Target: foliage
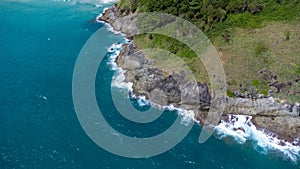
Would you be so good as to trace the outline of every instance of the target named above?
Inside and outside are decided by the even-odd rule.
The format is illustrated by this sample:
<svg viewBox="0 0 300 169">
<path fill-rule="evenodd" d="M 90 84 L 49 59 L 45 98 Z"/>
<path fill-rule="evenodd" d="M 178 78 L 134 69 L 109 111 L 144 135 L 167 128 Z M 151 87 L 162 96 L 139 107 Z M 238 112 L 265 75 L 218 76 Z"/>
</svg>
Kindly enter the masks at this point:
<svg viewBox="0 0 300 169">
<path fill-rule="evenodd" d="M 230 97 L 234 97 L 234 93 L 232 91 L 228 90 L 227 91 L 227 96 Z"/>
<path fill-rule="evenodd" d="M 120 0 L 119 5 L 120 12 L 125 15 L 134 12 L 153 12 L 153 11 L 172 14 L 183 18 L 191 22 L 203 31 L 209 38 L 215 44 L 226 42 L 226 45 L 231 47 L 236 45 L 235 50 L 224 50 L 224 56 L 231 56 L 228 58 L 224 58 L 224 65 L 227 71 L 235 81 L 231 79 L 231 88 L 226 92 L 229 97 L 234 97 L 234 92 L 238 87 L 236 82 L 244 83 L 245 76 L 241 75 L 247 75 L 249 85 L 257 89 L 258 92 L 267 96 L 269 87 L 263 79 L 252 80 L 258 78 L 244 72 L 257 72 L 256 68 L 259 68 L 277 65 L 279 64 L 273 61 L 274 54 L 273 49 L 268 41 L 263 39 L 266 36 L 258 37 L 247 37 L 249 42 L 243 49 L 243 44 L 237 44 L 236 39 L 238 38 L 243 39 L 238 32 L 239 28 L 244 28 L 251 32 L 256 32 L 255 28 L 261 28 L 274 21 L 281 24 L 289 23 L 300 20 L 300 0 L 209 0 Z M 197 57 L 188 47 L 175 40 L 170 38 L 152 34 L 153 35 L 141 35 L 135 37 L 135 44 L 142 48 L 156 48 L 165 49 L 179 56 L 185 61 L 192 71 L 194 75 L 200 74 L 204 72 L 198 64 Z M 248 70 L 243 70 L 243 74 L 236 74 L 234 67 L 240 62 L 244 63 L 244 61 L 249 61 L 249 66 L 246 64 L 241 64 L 242 70 L 244 67 Z M 294 35 L 290 32 L 286 32 L 282 38 L 287 42 L 294 40 Z M 300 66 L 292 70 L 295 75 L 300 74 Z M 282 68 L 278 72 L 289 72 Z M 249 33 L 254 36 L 259 33 Z M 203 82 L 201 74 L 199 80 Z M 296 61 L 291 59 L 293 64 Z M 296 100 L 300 97 L 295 96 Z M 235 64 L 233 67 L 231 64 Z"/>
<path fill-rule="evenodd" d="M 227 29 L 233 26 L 258 28 L 262 26 L 264 21 L 282 21 L 294 19 L 295 17 L 299 17 L 300 4 L 298 0 L 230 0 L 223 1 L 225 0 L 121 0 L 119 4 L 121 12 L 126 14 L 127 13 L 139 11 L 140 12 L 162 12 L 172 14 L 183 18 L 190 21 L 203 30 L 210 36 L 214 36 L 223 33 Z"/>
<path fill-rule="evenodd" d="M 150 35 L 144 34 L 140 34 L 135 37 L 135 41 L 139 44 L 139 48 L 143 49 L 146 48 L 158 48 L 167 50 L 174 54 L 175 54 L 183 58 L 196 58 L 197 56 L 194 52 L 183 43 L 175 39 L 163 35 L 155 34 L 148 34 Z"/>
<path fill-rule="evenodd" d="M 234 80 L 231 80 L 231 85 L 237 85 L 237 84 L 236 80 L 232 79 Z"/>
<path fill-rule="evenodd" d="M 300 75 L 300 67 L 299 65 L 297 69 L 296 67 L 296 73 Z"/>
<path fill-rule="evenodd" d="M 268 90 L 266 89 L 262 89 L 258 91 L 258 92 L 262 94 L 266 97 L 268 96 Z"/>
<path fill-rule="evenodd" d="M 255 52 L 256 56 L 258 56 L 267 51 L 267 48 L 264 43 L 260 42 L 256 44 L 255 48 Z"/>
<path fill-rule="evenodd" d="M 259 81 L 255 79 L 255 80 L 252 81 L 252 85 L 257 87 L 260 83 L 259 82 Z"/>
</svg>

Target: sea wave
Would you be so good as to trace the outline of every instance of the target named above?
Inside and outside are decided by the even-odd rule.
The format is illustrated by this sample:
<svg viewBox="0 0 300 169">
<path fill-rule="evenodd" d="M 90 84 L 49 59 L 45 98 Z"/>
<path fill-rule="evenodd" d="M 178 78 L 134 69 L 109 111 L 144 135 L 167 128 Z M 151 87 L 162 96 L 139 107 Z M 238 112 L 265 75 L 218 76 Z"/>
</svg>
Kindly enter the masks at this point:
<svg viewBox="0 0 300 169">
<path fill-rule="evenodd" d="M 138 96 L 137 98 L 137 102 L 140 107 L 149 106 L 151 105 L 150 101 L 146 99 L 146 96 Z"/>
<path fill-rule="evenodd" d="M 106 50 L 108 50 L 109 58 L 108 64 L 111 66 L 111 70 L 115 71 L 115 73 L 112 79 L 112 87 L 120 88 L 121 89 L 125 89 L 129 91 L 132 91 L 133 89 L 132 87 L 133 83 L 125 81 L 125 75 L 126 71 L 123 69 L 117 66 L 116 61 L 117 58 L 121 51 L 122 47 L 122 45 L 127 43 L 130 42 L 126 39 L 123 40 L 125 41 L 114 44 L 113 44 Z"/>
<path fill-rule="evenodd" d="M 234 138 L 238 143 L 243 144 L 248 140 L 252 140 L 255 146 L 259 147 L 262 153 L 266 153 L 270 150 L 276 150 L 280 152 L 284 155 L 291 159 L 292 161 L 297 162 L 300 157 L 300 146 L 295 145 L 300 141 L 296 140 L 292 143 L 282 140 L 272 133 L 269 133 L 263 130 L 258 130 L 255 125 L 251 122 L 252 116 L 240 115 L 228 115 L 226 120 L 221 120 L 221 122 L 216 128 L 216 132 L 218 137 L 222 139 L 229 136 Z"/>
<path fill-rule="evenodd" d="M 155 108 L 163 110 L 167 110 L 176 111 L 181 117 L 181 122 L 183 125 L 187 125 L 195 122 L 199 123 L 200 122 L 195 119 L 195 112 L 191 110 L 187 110 L 180 108 L 175 107 L 171 104 L 172 105 L 164 105 L 164 106 L 156 104 L 147 99 L 146 100 L 146 96 L 137 96 L 133 94 L 133 83 L 131 82 L 126 82 L 125 79 L 125 73 L 127 72 L 116 64 L 116 60 L 121 51 L 123 45 L 130 42 L 131 41 L 125 38 L 123 42 L 113 44 L 107 49 L 109 54 L 109 60 L 107 64 L 111 65 L 111 70 L 115 71 L 115 73 L 112 79 L 112 87 L 115 87 L 120 89 L 124 89 L 131 92 L 132 93 L 130 97 L 136 99 L 138 104 L 142 107 L 147 105 L 148 106 L 149 105 Z"/>
<path fill-rule="evenodd" d="M 52 1 L 61 2 L 69 2 L 73 4 L 78 4 L 76 3 L 84 4 L 88 4 L 93 5 L 97 7 L 102 7 L 107 4 L 112 4 L 117 2 L 120 0 L 54 0 Z M 24 1 L 30 1 L 28 0 L 21 0 Z"/>
<path fill-rule="evenodd" d="M 228 121 L 222 120 L 221 119 L 221 123 L 215 127 L 216 131 L 216 136 L 221 139 L 230 136 L 234 138 L 238 143 L 243 144 L 248 140 L 252 140 L 255 146 L 261 147 L 262 153 L 266 153 L 270 150 L 276 150 L 282 153 L 293 161 L 297 163 L 300 158 L 300 146 L 296 146 L 300 140 L 296 140 L 292 143 L 282 140 L 278 139 L 274 134 L 263 131 L 257 129 L 255 125 L 251 122 L 252 116 L 240 115 L 228 115 Z M 180 108 L 178 108 L 173 105 L 159 105 L 147 100 L 145 96 L 136 96 L 132 94 L 133 88 L 132 89 L 133 83 L 129 82 L 125 82 L 125 75 L 126 71 L 116 65 L 116 57 L 120 54 L 123 44 L 132 42 L 124 37 L 124 42 L 118 43 L 112 45 L 108 48 L 108 52 L 111 53 L 110 58 L 108 64 L 111 64 L 111 69 L 116 72 L 113 77 L 112 86 L 117 88 L 124 89 L 131 91 L 132 95 L 131 97 L 136 98 L 138 101 L 139 106 L 151 105 L 151 106 L 159 109 L 166 110 L 176 111 L 181 117 L 181 124 L 186 125 L 193 123 L 200 123 L 195 117 L 195 112 L 191 110 L 187 110 Z M 113 27 L 106 23 L 98 20 L 103 14 L 97 15 L 97 21 L 106 24 L 108 30 L 115 34 L 119 34 L 125 37 L 125 35 L 120 32 L 113 30 Z"/>
<path fill-rule="evenodd" d="M 101 21 L 99 19 L 103 14 L 104 13 L 100 13 L 96 18 L 96 20 L 95 18 L 96 22 L 102 23 L 106 25 L 107 30 L 117 35 L 120 35 L 125 37 L 125 33 L 124 35 L 123 33 L 119 31 L 115 31 L 111 25 L 106 23 L 107 22 Z M 104 11 L 109 8 L 104 8 L 103 12 Z M 131 40 L 125 39 L 129 42 Z"/>
</svg>

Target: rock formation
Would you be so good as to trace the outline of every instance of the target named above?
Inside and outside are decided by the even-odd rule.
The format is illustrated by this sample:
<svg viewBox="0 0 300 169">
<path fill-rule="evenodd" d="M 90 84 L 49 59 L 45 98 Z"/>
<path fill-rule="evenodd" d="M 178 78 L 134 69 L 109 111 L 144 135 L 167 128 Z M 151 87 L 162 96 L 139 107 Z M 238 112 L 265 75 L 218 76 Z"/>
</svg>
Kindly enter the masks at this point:
<svg viewBox="0 0 300 169">
<path fill-rule="evenodd" d="M 119 67 L 125 70 L 126 82 L 133 82 L 133 90 L 136 95 L 144 95 L 152 102 L 162 105 L 167 105 L 172 104 L 176 107 L 192 110 L 196 113 L 196 118 L 203 124 L 209 110 L 212 96 L 207 85 L 199 82 L 192 81 L 186 78 L 185 72 L 175 73 L 166 72 L 153 66 L 153 60 L 146 58 L 143 52 L 139 51 L 137 47 L 132 44 L 124 44 L 121 52 L 116 61 Z M 249 115 L 253 117 L 252 121 L 258 129 L 263 129 L 275 134 L 281 139 L 292 142 L 297 138 L 300 139 L 300 104 L 298 103 L 291 104 L 283 103 L 278 99 L 274 99 L 273 97 L 252 97 L 246 96 L 240 97 L 237 95 L 232 98 L 226 98 L 225 110 L 223 113 L 223 118 L 226 118 L 226 114 L 230 114 Z M 136 34 L 137 30 L 134 17 L 120 17 L 121 15 L 117 6 L 114 6 L 105 11 L 105 12 L 98 20 L 109 23 L 116 31 L 120 31 L 130 38 Z M 276 87 L 277 83 L 269 82 Z M 274 76 L 272 79 L 268 79 L 269 81 L 274 80 Z"/>
</svg>

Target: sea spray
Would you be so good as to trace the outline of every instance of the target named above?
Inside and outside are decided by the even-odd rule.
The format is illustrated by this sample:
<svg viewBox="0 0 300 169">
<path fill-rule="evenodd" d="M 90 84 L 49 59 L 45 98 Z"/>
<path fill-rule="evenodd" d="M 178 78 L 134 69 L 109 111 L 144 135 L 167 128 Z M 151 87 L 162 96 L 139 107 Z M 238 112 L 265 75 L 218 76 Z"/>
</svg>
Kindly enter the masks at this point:
<svg viewBox="0 0 300 169">
<path fill-rule="evenodd" d="M 133 92 L 133 87 L 132 89 L 133 83 L 131 82 L 125 82 L 125 75 L 126 71 L 120 67 L 117 66 L 116 61 L 117 58 L 121 51 L 122 47 L 122 45 L 129 43 L 131 41 L 125 38 L 122 42 L 115 44 L 112 45 L 108 48 L 109 58 L 108 64 L 110 65 L 112 70 L 116 72 L 115 73 L 112 79 L 112 87 L 115 87 L 120 89 L 124 89 L 131 92 L 131 96 L 129 97 L 136 99 L 138 104 L 142 107 L 145 106 L 151 106 L 161 110 L 169 110 L 178 112 L 178 115 L 180 115 L 182 119 L 181 120 L 182 124 L 187 125 L 194 122 L 200 123 L 195 118 L 195 113 L 191 110 L 186 110 L 181 108 L 177 108 L 172 105 L 163 105 L 156 104 L 146 99 L 146 96 L 136 96 Z"/>
<path fill-rule="evenodd" d="M 243 144 L 248 140 L 252 140 L 255 145 L 253 146 L 258 146 L 263 153 L 265 153 L 270 150 L 277 150 L 281 152 L 295 162 L 299 159 L 300 147 L 286 141 L 278 139 L 274 134 L 267 132 L 263 130 L 258 130 L 255 125 L 251 122 L 252 116 L 240 115 L 234 115 L 228 114 L 226 120 L 221 120 L 221 122 L 216 128 L 216 133 L 219 138 L 223 138 L 229 136 L 234 138 L 238 143 Z M 296 140 L 293 142 L 295 143 L 298 141 Z"/>
<path fill-rule="evenodd" d="M 293 144 L 279 139 L 271 133 L 264 131 L 258 130 L 252 122 L 251 123 L 252 116 L 240 115 L 232 115 L 228 114 L 228 121 L 222 120 L 220 124 L 215 128 L 217 137 L 222 139 L 222 138 L 230 136 L 234 138 L 238 143 L 243 144 L 248 140 L 252 140 L 255 146 L 261 147 L 263 154 L 271 150 L 276 150 L 282 153 L 293 161 L 297 162 L 300 156 L 300 146 L 293 145 Z M 181 117 L 181 122 L 184 126 L 195 122 L 199 124 L 201 123 L 195 119 L 195 113 L 191 110 L 187 110 L 180 108 L 174 107 L 174 105 L 161 105 L 151 102 L 151 100 L 147 100 L 145 96 L 135 96 L 132 91 L 133 91 L 133 83 L 129 82 L 125 82 L 125 75 L 126 71 L 124 70 L 116 64 L 116 60 L 121 51 L 122 45 L 133 42 L 125 38 L 124 37 L 124 42 L 120 43 L 114 44 L 108 48 L 108 52 L 111 53 L 109 63 L 112 70 L 116 71 L 116 72 L 113 78 L 112 85 L 114 87 L 131 91 L 131 97 L 136 99 L 138 103 L 141 107 L 150 105 L 155 108 L 159 109 L 164 110 L 176 111 Z M 99 20 L 102 15 L 102 13 L 97 16 L 97 22 L 105 23 L 109 31 L 115 34 L 119 34 L 125 37 L 125 35 L 119 31 L 115 31 L 111 25 Z M 300 141 L 295 139 L 294 144 L 297 144 Z"/>
</svg>

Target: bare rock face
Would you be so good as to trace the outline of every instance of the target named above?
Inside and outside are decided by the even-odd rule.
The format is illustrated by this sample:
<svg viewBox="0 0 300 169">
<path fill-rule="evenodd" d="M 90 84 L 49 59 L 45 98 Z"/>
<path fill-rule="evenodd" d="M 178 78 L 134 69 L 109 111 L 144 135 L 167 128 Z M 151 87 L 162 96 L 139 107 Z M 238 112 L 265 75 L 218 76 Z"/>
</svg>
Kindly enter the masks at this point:
<svg viewBox="0 0 300 169">
<path fill-rule="evenodd" d="M 152 101 L 158 104 L 163 105 L 173 104 L 173 105 L 189 107 L 186 105 L 200 105 L 204 105 L 206 106 L 210 103 L 211 97 L 209 90 L 206 84 L 198 83 L 190 80 L 186 78 L 186 77 L 183 71 L 181 74 L 170 74 L 152 66 L 152 61 L 145 58 L 144 54 L 131 44 L 127 45 L 124 45 L 121 53 L 117 59 L 117 64 L 126 71 L 126 81 L 133 82 L 133 87 L 135 94 L 140 95 L 145 95 Z"/>
<path fill-rule="evenodd" d="M 109 8 L 105 11 L 104 11 L 103 15 L 99 18 L 97 18 L 101 21 L 103 21 L 110 24 L 114 23 L 120 16 L 119 14 L 119 10 L 118 12 L 119 8 L 117 7 L 112 7 L 110 8 Z"/>
<path fill-rule="evenodd" d="M 298 104 L 292 104 L 294 105 L 281 103 L 277 100 L 271 97 L 268 98 L 255 99 L 243 98 L 228 98 L 227 101 L 226 108 L 226 112 L 230 114 L 242 114 L 254 116 L 286 116 L 299 117 L 299 106 L 296 105 Z"/>
<path fill-rule="evenodd" d="M 292 142 L 296 139 L 294 138 L 300 138 L 300 118 L 296 118 L 291 116 L 270 116 L 272 117 L 264 116 L 254 116 L 253 121 L 253 122 L 256 126 L 257 127 L 262 128 L 272 133 L 275 133 L 277 136 L 278 137 L 290 142 Z"/>
<path fill-rule="evenodd" d="M 122 17 L 115 20 L 116 21 L 112 23 L 112 27 L 113 26 L 115 31 L 119 31 L 125 34 L 126 34 L 127 37 L 130 37 L 136 35 L 138 32 L 138 28 L 136 24 L 136 22 L 137 22 L 135 17 L 131 15 L 123 17 Z"/>
<path fill-rule="evenodd" d="M 157 68 L 158 67 L 153 66 L 154 61 L 146 58 L 142 52 L 137 49 L 134 45 L 129 44 L 127 45 L 123 45 L 122 50 L 116 61 L 119 67 L 123 68 L 125 70 L 126 82 L 133 82 L 133 90 L 136 95 L 144 95 L 153 102 L 162 105 L 167 105 L 172 104 L 175 106 L 194 111 L 198 120 L 203 124 L 207 117 L 212 99 L 212 97 L 206 84 L 199 83 L 189 80 L 184 72 L 178 73 L 169 73 Z M 291 142 L 295 139 L 300 137 L 300 103 L 291 104 L 283 103 L 271 97 L 252 97 L 258 95 L 255 93 L 249 96 L 241 95 L 236 94 L 234 98 L 227 98 L 225 105 L 225 110 L 222 114 L 228 114 L 251 115 L 254 123 L 258 129 L 263 129 L 274 133 L 280 138 Z M 124 33 L 129 37 L 136 35 L 138 31 L 135 18 L 131 16 L 129 17 L 122 17 L 120 16 L 118 7 L 114 6 L 105 11 L 105 13 L 98 19 L 108 23 L 117 31 Z M 270 86 L 273 86 L 280 91 L 283 83 L 279 83 L 276 76 L 267 72 L 263 69 L 260 73 L 264 75 Z M 225 115 L 222 117 L 226 119 Z M 218 116 L 221 114 L 215 114 Z"/>
<path fill-rule="evenodd" d="M 152 90 L 149 95 L 150 95 L 150 98 L 154 103 L 159 104 L 166 105 L 168 104 L 167 99 L 167 97 L 165 93 L 161 89 L 157 89 L 157 88 L 153 90 Z"/>
<path fill-rule="evenodd" d="M 267 131 L 273 133 L 278 137 L 287 141 L 292 142 L 297 138 L 300 138 L 300 107 L 299 103 L 292 104 L 282 103 L 277 99 L 271 97 L 267 98 L 258 99 L 240 98 L 228 98 L 225 109 L 225 114 L 230 114 L 249 115 L 253 117 L 252 121 L 257 128 L 266 130 Z"/>
<path fill-rule="evenodd" d="M 113 27 L 115 31 L 119 31 L 125 34 L 126 34 L 127 37 L 130 37 L 135 35 L 138 33 L 138 29 L 136 23 L 136 18 L 132 15 L 125 16 L 121 16 L 119 12 L 119 7 L 115 6 L 112 7 L 107 9 L 99 19 L 98 17 L 98 20 L 103 21 L 110 24 Z"/>
</svg>

